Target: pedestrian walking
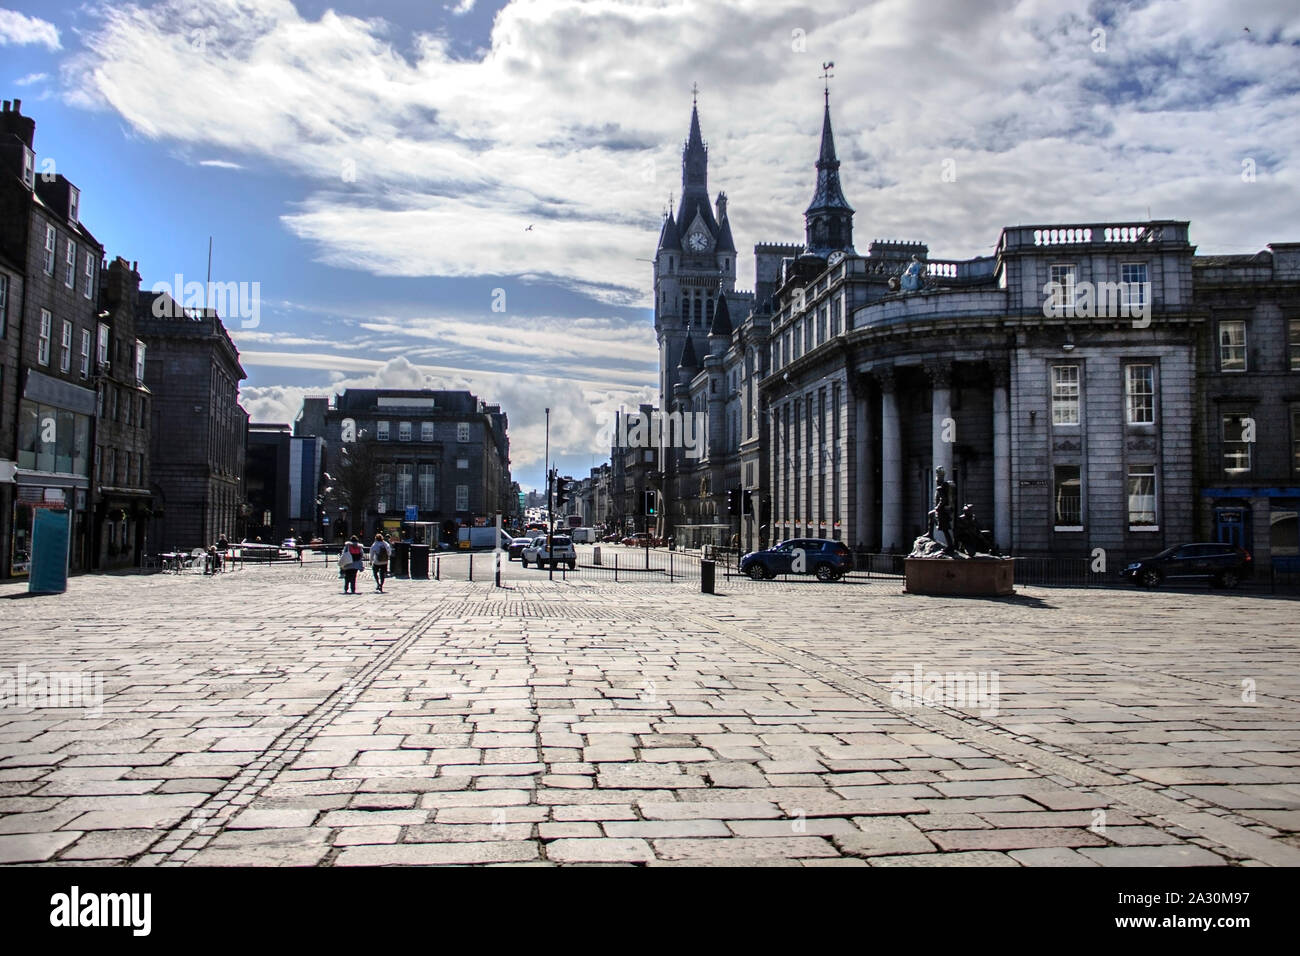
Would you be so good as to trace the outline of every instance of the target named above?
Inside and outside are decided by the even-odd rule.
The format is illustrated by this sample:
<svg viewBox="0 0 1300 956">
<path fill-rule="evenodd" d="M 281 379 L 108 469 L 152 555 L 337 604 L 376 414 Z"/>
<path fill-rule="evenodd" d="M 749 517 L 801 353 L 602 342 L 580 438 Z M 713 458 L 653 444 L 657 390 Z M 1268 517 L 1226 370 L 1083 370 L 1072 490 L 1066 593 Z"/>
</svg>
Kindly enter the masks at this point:
<svg viewBox="0 0 1300 956">
<path fill-rule="evenodd" d="M 355 534 L 345 545 L 340 555 L 340 561 L 341 573 L 344 579 L 343 592 L 356 594 L 356 581 L 358 572 L 364 569 L 364 550 Z"/>
<path fill-rule="evenodd" d="M 387 570 L 391 548 L 382 533 L 377 532 L 370 550 L 371 566 L 377 593 L 383 593 L 383 588 L 387 575 Z"/>
</svg>

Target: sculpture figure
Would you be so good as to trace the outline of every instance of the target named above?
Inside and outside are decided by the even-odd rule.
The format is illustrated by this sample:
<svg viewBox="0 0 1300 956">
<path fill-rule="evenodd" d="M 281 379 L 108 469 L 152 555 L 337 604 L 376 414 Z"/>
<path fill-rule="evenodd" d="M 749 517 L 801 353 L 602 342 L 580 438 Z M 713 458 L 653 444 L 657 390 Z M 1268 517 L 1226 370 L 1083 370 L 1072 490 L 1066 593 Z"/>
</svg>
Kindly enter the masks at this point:
<svg viewBox="0 0 1300 956">
<path fill-rule="evenodd" d="M 922 275 L 924 268 L 918 256 L 914 254 L 911 258 L 911 262 L 906 267 L 899 280 L 899 284 L 902 291 L 907 292 L 919 291 L 922 286 Z"/>
<path fill-rule="evenodd" d="M 979 553 L 994 555 L 999 554 L 995 545 L 979 528 L 978 521 L 973 511 L 973 506 L 967 503 L 955 520 L 955 528 L 957 548 L 972 557 Z"/>
<path fill-rule="evenodd" d="M 933 540 L 942 544 L 944 550 L 950 553 L 955 550 L 956 541 L 953 529 L 953 520 L 952 503 L 953 487 L 951 483 L 945 480 L 945 469 L 941 466 L 935 469 L 935 491 L 934 508 L 927 514 L 927 535 Z M 945 536 L 941 543 L 936 536 L 936 531 L 941 531 Z"/>
</svg>

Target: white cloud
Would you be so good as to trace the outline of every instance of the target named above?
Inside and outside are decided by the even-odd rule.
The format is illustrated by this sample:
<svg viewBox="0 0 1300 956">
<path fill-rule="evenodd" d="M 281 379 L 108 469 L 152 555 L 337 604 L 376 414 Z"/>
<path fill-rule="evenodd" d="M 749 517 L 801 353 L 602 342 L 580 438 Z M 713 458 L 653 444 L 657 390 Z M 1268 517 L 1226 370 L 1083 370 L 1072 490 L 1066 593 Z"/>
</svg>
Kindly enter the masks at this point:
<svg viewBox="0 0 1300 956">
<path fill-rule="evenodd" d="M 512 466 L 516 470 L 541 463 L 546 440 L 546 407 L 551 407 L 551 449 L 558 452 L 608 457 L 609 423 L 618 409 L 652 401 L 652 387 L 631 388 L 610 382 L 579 381 L 555 375 L 493 372 L 418 365 L 401 356 L 381 363 L 320 354 L 242 352 L 243 365 L 270 364 L 279 367 L 344 370 L 358 374 L 333 376 L 328 388 L 278 385 L 244 387 L 239 399 L 255 422 L 294 422 L 306 395 L 336 394 L 348 388 L 421 388 L 470 390 L 489 403 L 500 404 L 508 416 Z"/>
<path fill-rule="evenodd" d="M 41 19 L 6 9 L 0 9 L 0 45 L 43 45 L 53 52 L 61 49 L 58 29 L 53 24 Z"/>
<path fill-rule="evenodd" d="M 461 16 L 472 11 L 476 3 L 476 0 L 461 0 L 453 7 L 446 7 L 454 16 Z"/>
<path fill-rule="evenodd" d="M 211 159 L 198 161 L 200 166 L 237 170 L 245 168 L 240 164 L 224 160 Z"/>
<path fill-rule="evenodd" d="M 820 62 L 836 60 L 832 96 L 845 190 L 857 208 L 856 239 L 862 250 L 873 236 L 923 237 L 938 256 L 986 253 L 1001 226 L 1027 220 L 1110 219 L 1160 213 L 1214 225 L 1215 245 L 1252 249 L 1281 237 L 1297 217 L 1293 164 L 1300 99 L 1292 83 L 1300 19 L 1285 0 L 1164 0 L 1108 11 L 1105 52 L 1092 50 L 1098 23 L 1089 0 L 1003 0 L 980 8 L 960 1 L 830 0 L 811 8 L 799 0 L 515 0 L 496 14 L 490 46 L 478 61 L 454 58 L 445 39 L 430 33 L 412 38 L 413 55 L 398 55 L 387 24 L 331 13 L 306 21 L 287 0 L 166 0 L 156 6 L 109 8 L 68 75 L 79 102 L 109 105 L 147 136 L 240 152 L 281 166 L 315 185 L 283 221 L 328 263 L 399 276 L 529 275 L 557 279 L 602 302 L 647 304 L 652 250 L 661 209 L 677 186 L 690 80 L 699 80 L 712 189 L 727 189 L 737 244 L 801 236 L 820 127 Z M 1274 157 L 1249 197 L 1238 190 L 1240 161 L 1255 149 Z M 955 161 L 956 182 L 940 179 L 944 159 Z M 1230 212 L 1245 198 L 1263 217 Z M 752 283 L 751 264 L 741 255 L 741 285 Z"/>
<path fill-rule="evenodd" d="M 36 84 L 47 79 L 49 74 L 43 73 L 34 73 L 28 74 L 14 81 L 15 85 L 24 87 Z"/>
</svg>

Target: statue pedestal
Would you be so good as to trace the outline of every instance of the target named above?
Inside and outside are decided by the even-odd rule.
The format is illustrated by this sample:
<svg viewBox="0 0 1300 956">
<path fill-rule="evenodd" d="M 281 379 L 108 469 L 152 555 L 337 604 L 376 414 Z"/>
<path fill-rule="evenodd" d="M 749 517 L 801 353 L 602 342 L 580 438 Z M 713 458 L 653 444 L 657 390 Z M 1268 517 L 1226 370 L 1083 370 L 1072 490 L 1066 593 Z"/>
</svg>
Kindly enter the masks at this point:
<svg viewBox="0 0 1300 956">
<path fill-rule="evenodd" d="M 905 559 L 905 592 L 929 595 L 983 596 L 1004 596 L 1014 594 L 1014 561 L 1010 558 L 990 557 L 973 558 L 909 557 Z"/>
</svg>

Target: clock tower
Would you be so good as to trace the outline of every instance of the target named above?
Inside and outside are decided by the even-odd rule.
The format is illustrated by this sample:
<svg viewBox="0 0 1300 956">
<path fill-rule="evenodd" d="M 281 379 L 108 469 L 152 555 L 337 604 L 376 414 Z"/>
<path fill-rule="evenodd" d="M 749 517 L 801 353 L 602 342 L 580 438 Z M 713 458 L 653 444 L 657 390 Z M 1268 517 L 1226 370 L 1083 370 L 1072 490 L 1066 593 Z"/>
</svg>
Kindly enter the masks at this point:
<svg viewBox="0 0 1300 956">
<path fill-rule="evenodd" d="M 707 355 L 709 335 L 719 294 L 735 292 L 736 251 L 727 214 L 727 195 L 720 192 L 712 204 L 709 197 L 707 181 L 708 148 L 701 134 L 697 103 L 693 100 L 688 137 L 683 147 L 681 197 L 675 214 L 670 208 L 665 214 L 654 265 L 655 327 L 659 349 L 660 379 L 659 407 L 666 412 L 670 409 L 674 385 L 678 380 L 678 369 L 688 339 L 694 342 L 694 351 Z"/>
<path fill-rule="evenodd" d="M 826 259 L 836 252 L 853 254 L 852 223 L 854 211 L 845 198 L 841 187 L 839 173 L 840 163 L 836 154 L 829 110 L 829 93 L 827 89 L 825 96 L 825 107 L 820 152 L 816 165 L 817 178 L 814 196 L 805 213 L 806 239 L 806 251 Z"/>
</svg>

